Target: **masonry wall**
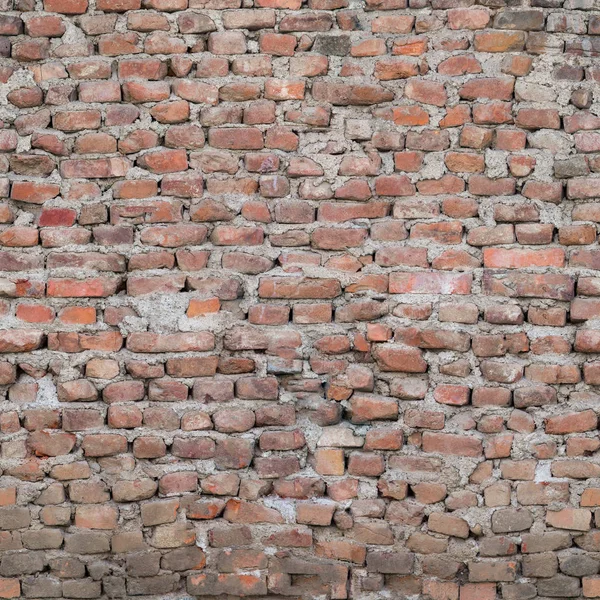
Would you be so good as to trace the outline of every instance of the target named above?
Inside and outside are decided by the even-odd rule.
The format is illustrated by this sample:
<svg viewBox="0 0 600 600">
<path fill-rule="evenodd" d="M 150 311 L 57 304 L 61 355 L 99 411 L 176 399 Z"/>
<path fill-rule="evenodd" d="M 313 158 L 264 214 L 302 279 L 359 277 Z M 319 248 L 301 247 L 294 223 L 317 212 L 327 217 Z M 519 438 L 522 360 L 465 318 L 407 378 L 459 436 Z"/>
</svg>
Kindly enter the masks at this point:
<svg viewBox="0 0 600 600">
<path fill-rule="evenodd" d="M 597 246 L 600 200 L 600 6 L 596 0 L 365 0 L 61 0 L 0 0 L 0 598 L 196 598 L 501 600 L 600 597 L 600 472 L 598 426 L 600 371 L 600 251 Z"/>
</svg>

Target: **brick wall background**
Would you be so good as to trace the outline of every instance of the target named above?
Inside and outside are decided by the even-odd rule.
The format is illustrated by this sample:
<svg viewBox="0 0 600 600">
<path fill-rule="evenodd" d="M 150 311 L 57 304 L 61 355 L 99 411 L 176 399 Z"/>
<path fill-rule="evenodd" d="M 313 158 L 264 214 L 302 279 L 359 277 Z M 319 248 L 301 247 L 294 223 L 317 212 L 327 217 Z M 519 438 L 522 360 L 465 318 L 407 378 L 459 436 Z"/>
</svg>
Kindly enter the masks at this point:
<svg viewBox="0 0 600 600">
<path fill-rule="evenodd" d="M 596 242 L 600 210 L 600 6 L 596 0 L 226 0 L 0 0 L 0 598 L 272 598 L 473 600 L 600 597 L 600 472 L 596 385 L 600 385 L 600 252 Z"/>
</svg>

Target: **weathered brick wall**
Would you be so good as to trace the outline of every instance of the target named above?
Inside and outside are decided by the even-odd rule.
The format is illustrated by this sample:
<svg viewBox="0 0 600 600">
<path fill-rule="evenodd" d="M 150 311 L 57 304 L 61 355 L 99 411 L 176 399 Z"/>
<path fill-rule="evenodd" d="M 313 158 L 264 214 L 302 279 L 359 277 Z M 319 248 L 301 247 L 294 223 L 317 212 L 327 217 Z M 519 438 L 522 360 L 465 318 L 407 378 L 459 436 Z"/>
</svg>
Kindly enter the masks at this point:
<svg viewBox="0 0 600 600">
<path fill-rule="evenodd" d="M 179 0 L 0 0 L 0 598 L 151 598 L 234 597 L 468 600 L 600 597 L 600 472 L 596 385 L 600 385 L 600 251 L 596 245 L 600 201 L 600 3 L 592 0 Z"/>
</svg>

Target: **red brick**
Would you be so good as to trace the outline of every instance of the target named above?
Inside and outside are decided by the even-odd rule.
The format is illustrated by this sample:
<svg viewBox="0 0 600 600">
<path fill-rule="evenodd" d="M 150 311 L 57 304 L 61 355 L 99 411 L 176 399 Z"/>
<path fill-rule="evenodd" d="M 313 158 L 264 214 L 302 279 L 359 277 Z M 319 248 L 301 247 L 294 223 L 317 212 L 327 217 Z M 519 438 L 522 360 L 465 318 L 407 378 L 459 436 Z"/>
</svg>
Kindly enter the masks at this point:
<svg viewBox="0 0 600 600">
<path fill-rule="evenodd" d="M 464 456 L 477 457 L 482 454 L 482 446 L 481 442 L 478 438 L 469 436 L 462 436 L 450 434 L 425 432 L 423 435 L 423 450 L 426 452 Z"/>
<path fill-rule="evenodd" d="M 88 5 L 87 0 L 44 0 L 44 10 L 51 12 L 56 12 L 69 15 L 86 13 Z"/>
</svg>

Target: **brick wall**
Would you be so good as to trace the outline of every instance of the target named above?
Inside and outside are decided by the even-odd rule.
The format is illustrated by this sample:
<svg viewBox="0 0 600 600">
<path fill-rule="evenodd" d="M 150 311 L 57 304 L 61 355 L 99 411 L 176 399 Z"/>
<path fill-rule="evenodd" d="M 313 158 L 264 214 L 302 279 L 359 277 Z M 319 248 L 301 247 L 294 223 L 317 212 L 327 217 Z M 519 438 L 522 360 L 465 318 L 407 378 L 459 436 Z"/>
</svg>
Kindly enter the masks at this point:
<svg viewBox="0 0 600 600">
<path fill-rule="evenodd" d="M 473 600 L 600 597 L 600 474 L 596 386 L 600 384 L 600 252 L 596 242 L 600 210 L 600 6 L 596 0 L 103 0 L 0 0 L 0 598 L 272 598 Z"/>
</svg>

